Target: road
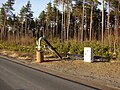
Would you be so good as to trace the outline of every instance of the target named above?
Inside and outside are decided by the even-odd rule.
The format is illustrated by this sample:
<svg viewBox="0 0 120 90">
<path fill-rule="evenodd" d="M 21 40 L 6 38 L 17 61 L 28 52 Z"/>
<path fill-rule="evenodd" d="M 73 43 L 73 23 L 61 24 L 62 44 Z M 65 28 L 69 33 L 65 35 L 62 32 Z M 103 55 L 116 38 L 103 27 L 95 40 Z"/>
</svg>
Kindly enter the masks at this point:
<svg viewBox="0 0 120 90">
<path fill-rule="evenodd" d="M 0 58 L 0 90 L 97 90 L 90 87 L 88 87 L 84 85 L 76 83 L 60 78 L 53 76 L 49 74 L 47 74 L 43 72 L 38 71 L 27 67 L 10 61 L 2 58 Z"/>
</svg>

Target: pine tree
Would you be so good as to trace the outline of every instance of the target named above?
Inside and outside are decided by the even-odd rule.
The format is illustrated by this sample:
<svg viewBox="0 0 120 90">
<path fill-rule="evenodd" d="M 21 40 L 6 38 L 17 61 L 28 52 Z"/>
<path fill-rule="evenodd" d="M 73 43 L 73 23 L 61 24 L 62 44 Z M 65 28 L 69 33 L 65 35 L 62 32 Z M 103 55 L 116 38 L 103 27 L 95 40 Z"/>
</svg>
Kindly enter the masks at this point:
<svg viewBox="0 0 120 90">
<path fill-rule="evenodd" d="M 97 1 L 99 0 L 89 0 L 90 5 L 91 9 L 90 20 L 90 32 L 89 39 L 91 42 L 92 38 L 92 30 L 93 28 L 92 29 L 93 21 L 93 11 L 96 5 L 97 7 L 97 5 L 101 3 Z"/>
<path fill-rule="evenodd" d="M 50 1 L 47 5 L 46 20 L 46 26 L 47 34 L 46 32 L 47 36 L 50 35 L 51 35 L 51 39 L 53 35 L 52 34 L 52 14 L 53 16 L 52 5 Z"/>
<path fill-rule="evenodd" d="M 29 31 L 31 22 L 33 18 L 33 11 L 31 9 L 32 4 L 31 4 L 29 0 L 26 5 L 21 8 L 19 16 L 19 19 L 21 23 L 21 29 L 22 27 L 21 33 L 23 36 L 23 32 L 25 37 Z"/>
<path fill-rule="evenodd" d="M 7 3 L 2 4 L 1 12 L 2 12 L 1 16 L 3 21 L 2 25 L 2 29 L 1 32 L 2 30 L 1 35 L 2 35 L 1 38 L 2 40 L 3 38 L 6 39 L 7 33 L 6 29 L 5 26 L 6 28 L 6 23 L 7 19 L 12 17 L 13 15 L 14 8 L 13 7 L 15 1 L 13 0 L 9 0 L 7 1 L 5 2 Z"/>
</svg>

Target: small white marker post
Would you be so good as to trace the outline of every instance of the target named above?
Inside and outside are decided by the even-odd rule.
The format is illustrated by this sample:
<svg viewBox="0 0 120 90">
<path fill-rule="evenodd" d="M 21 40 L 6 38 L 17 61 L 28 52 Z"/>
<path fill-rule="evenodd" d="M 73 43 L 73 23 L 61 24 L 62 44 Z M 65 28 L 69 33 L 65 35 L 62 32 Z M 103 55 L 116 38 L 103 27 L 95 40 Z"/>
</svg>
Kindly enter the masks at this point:
<svg viewBox="0 0 120 90">
<path fill-rule="evenodd" d="M 90 62 L 88 63 L 93 62 L 93 48 L 89 47 L 84 47 L 84 62 Z"/>
</svg>

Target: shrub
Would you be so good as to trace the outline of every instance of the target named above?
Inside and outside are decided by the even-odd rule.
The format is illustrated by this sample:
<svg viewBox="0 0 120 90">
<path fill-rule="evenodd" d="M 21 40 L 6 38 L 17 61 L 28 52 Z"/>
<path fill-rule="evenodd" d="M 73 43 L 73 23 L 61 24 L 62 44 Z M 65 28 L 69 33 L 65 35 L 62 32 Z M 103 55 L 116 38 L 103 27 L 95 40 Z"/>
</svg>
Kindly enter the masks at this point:
<svg viewBox="0 0 120 90">
<path fill-rule="evenodd" d="M 68 53 L 70 48 L 70 43 L 68 42 L 61 43 L 59 40 L 58 42 L 53 44 L 53 47 L 57 49 L 58 52 L 63 53 Z"/>
<path fill-rule="evenodd" d="M 111 51 L 109 46 L 105 45 L 104 46 L 100 44 L 102 43 L 94 41 L 90 42 L 89 41 L 85 42 L 81 42 L 83 43 L 79 42 L 75 42 L 75 41 L 60 43 L 62 42 L 58 39 L 55 40 L 50 42 L 53 47 L 60 53 L 68 53 L 68 52 L 72 54 L 79 54 L 83 56 L 84 54 L 84 47 L 92 47 L 94 50 L 94 55 L 97 56 L 112 57 L 113 53 Z M 36 48 L 35 50 L 35 46 L 22 46 L 17 44 L 13 44 L 5 42 L 0 42 L 0 47 L 1 49 L 5 49 L 13 51 L 24 52 L 29 52 L 35 54 Z M 120 50 L 120 47 L 116 47 L 116 50 L 117 58 L 120 59 L 120 52 L 119 54 Z M 46 45 L 43 41 L 42 45 Z M 50 53 L 52 53 L 51 51 Z"/>
</svg>

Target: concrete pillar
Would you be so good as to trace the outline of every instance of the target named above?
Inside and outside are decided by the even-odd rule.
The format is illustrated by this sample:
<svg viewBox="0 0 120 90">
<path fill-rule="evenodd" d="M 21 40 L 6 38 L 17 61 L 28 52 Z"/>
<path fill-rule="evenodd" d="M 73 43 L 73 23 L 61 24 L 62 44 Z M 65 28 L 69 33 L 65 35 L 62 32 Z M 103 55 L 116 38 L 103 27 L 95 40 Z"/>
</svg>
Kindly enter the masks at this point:
<svg viewBox="0 0 120 90">
<path fill-rule="evenodd" d="M 36 53 L 36 62 L 39 63 L 43 62 L 44 60 L 44 54 L 42 50 L 39 49 L 41 48 L 37 48 Z"/>
</svg>

